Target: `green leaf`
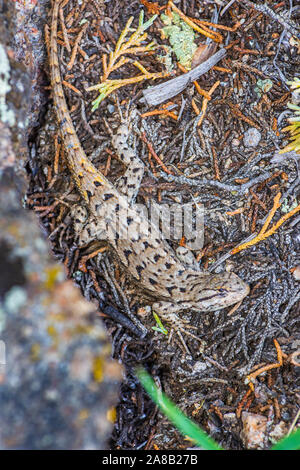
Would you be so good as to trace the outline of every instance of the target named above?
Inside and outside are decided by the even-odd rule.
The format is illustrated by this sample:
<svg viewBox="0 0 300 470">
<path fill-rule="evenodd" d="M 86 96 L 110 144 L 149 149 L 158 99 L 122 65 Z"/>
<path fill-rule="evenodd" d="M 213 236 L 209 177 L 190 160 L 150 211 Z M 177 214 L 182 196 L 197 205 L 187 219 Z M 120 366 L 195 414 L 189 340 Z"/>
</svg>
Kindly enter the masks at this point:
<svg viewBox="0 0 300 470">
<path fill-rule="evenodd" d="M 218 444 L 203 431 L 191 420 L 162 392 L 157 388 L 153 380 L 147 372 L 141 367 L 136 368 L 136 375 L 151 398 L 160 409 L 177 428 L 182 434 L 187 436 L 203 449 L 208 450 L 223 450 Z"/>
<path fill-rule="evenodd" d="M 154 312 L 153 311 L 153 315 L 158 326 L 159 327 L 152 327 L 153 330 L 158 331 L 166 335 L 168 335 L 168 331 L 163 325 L 158 315 Z"/>
<path fill-rule="evenodd" d="M 142 25 L 142 30 L 144 31 L 150 27 L 153 23 L 157 17 L 158 15 L 156 14 L 154 15 Z"/>
</svg>

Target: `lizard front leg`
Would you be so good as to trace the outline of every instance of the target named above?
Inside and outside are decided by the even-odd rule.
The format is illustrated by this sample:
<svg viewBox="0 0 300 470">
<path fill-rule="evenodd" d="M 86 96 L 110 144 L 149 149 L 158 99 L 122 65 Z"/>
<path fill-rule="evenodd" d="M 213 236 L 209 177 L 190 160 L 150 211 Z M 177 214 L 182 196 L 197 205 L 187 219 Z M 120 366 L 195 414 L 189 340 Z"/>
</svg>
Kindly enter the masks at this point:
<svg viewBox="0 0 300 470">
<path fill-rule="evenodd" d="M 177 257 L 187 268 L 192 269 L 196 271 L 200 271 L 200 268 L 198 263 L 193 253 L 189 248 L 182 246 L 178 246 L 176 249 L 176 255 Z"/>
<path fill-rule="evenodd" d="M 79 247 L 83 247 L 88 245 L 96 240 L 100 241 L 106 239 L 106 228 L 104 220 L 100 218 L 90 218 L 87 209 L 83 206 L 78 204 L 72 208 L 71 213 L 73 220 L 73 226 Z"/>
<path fill-rule="evenodd" d="M 129 146 L 127 142 L 129 135 L 129 126 L 123 122 L 119 127 L 116 133 L 112 138 L 112 143 L 117 153 L 119 159 L 127 168 L 125 174 L 119 178 L 115 184 L 117 190 L 128 198 L 128 203 L 131 204 L 134 202 L 139 190 L 144 173 L 144 164 L 136 154 L 133 149 Z"/>
<path fill-rule="evenodd" d="M 202 340 L 187 330 L 195 328 L 193 326 L 189 325 L 189 321 L 181 318 L 177 315 L 182 307 L 177 306 L 179 305 L 171 302 L 166 302 L 162 301 L 160 302 L 155 302 L 152 306 L 152 310 L 159 315 L 160 318 L 170 324 L 173 329 L 178 332 L 179 331 L 190 336 L 199 341 Z"/>
</svg>

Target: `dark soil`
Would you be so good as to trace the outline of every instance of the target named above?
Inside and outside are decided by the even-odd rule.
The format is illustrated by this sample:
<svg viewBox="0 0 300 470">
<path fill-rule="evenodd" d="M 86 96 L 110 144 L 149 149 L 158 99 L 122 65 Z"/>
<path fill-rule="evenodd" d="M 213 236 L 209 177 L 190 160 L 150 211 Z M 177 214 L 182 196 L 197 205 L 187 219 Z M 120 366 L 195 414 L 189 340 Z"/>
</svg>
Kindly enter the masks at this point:
<svg viewBox="0 0 300 470">
<path fill-rule="evenodd" d="M 203 99 L 191 83 L 182 94 L 171 99 L 178 114 L 185 99 L 180 121 L 169 117 L 151 116 L 133 122 L 133 144 L 147 168 L 137 202 L 144 203 L 152 199 L 160 203 L 197 201 L 205 206 L 205 237 L 203 251 L 195 253 L 201 261 L 201 268 L 219 271 L 231 269 L 251 285 L 251 292 L 236 310 L 228 308 L 214 313 L 192 314 L 188 317 L 202 343 L 188 336 L 184 338 L 189 354 L 175 332 L 169 338 L 151 328 L 155 325 L 152 315 L 142 308 L 145 302 L 109 253 L 100 259 L 96 257 L 87 261 L 87 274 L 80 270 L 78 264 L 84 253 L 75 246 L 69 208 L 80 199 L 66 167 L 50 95 L 48 112 L 36 139 L 37 152 L 28 195 L 28 206 L 37 212 L 50 239 L 54 255 L 63 262 L 70 277 L 76 281 L 87 299 L 96 299 L 112 338 L 115 359 L 121 359 L 126 369 L 126 379 L 122 385 L 115 426 L 111 439 L 112 449 L 179 449 L 191 446 L 156 410 L 134 375 L 134 366 L 143 364 L 175 403 L 227 449 L 244 449 L 242 414 L 246 411 L 267 417 L 266 435 L 260 446 L 270 448 L 274 427 L 280 423 L 286 433 L 298 412 L 300 402 L 299 368 L 291 362 L 291 354 L 299 349 L 299 311 L 300 285 L 293 275 L 293 269 L 299 264 L 300 222 L 297 215 L 289 219 L 270 237 L 216 265 L 213 264 L 253 233 L 261 229 L 279 190 L 285 202 L 275 214 L 270 226 L 295 204 L 299 190 L 297 161 L 288 157 L 274 163 L 270 160 L 287 142 L 287 136 L 281 132 L 291 113 L 286 111 L 291 97 L 286 81 L 293 79 L 299 69 L 299 45 L 277 20 L 236 1 L 217 21 L 229 28 L 240 22 L 235 31 L 219 30 L 227 47 L 227 57 L 197 82 L 206 91 L 220 81 L 210 100 L 201 126 L 196 127 L 192 100 L 201 109 Z M 70 59 L 61 34 L 59 44 L 60 65 L 63 78 L 70 86 L 64 86 L 69 108 L 83 148 L 93 163 L 113 181 L 124 171 L 114 156 L 103 115 L 115 129 L 119 120 L 114 93 L 105 99 L 95 112 L 91 113 L 91 101 L 97 97 L 97 92 L 86 92 L 87 88 L 98 83 L 103 71 L 102 55 L 113 50 L 120 34 L 130 16 L 134 16 L 133 27 L 137 26 L 141 2 L 129 0 L 105 2 L 83 1 L 80 7 L 76 1 L 68 0 L 63 11 L 69 39 L 72 48 L 85 18 L 90 23 L 83 36 L 72 69 L 66 70 Z M 190 17 L 211 21 L 217 2 L 183 0 L 175 5 Z M 124 111 L 129 99 L 141 114 L 150 111 L 141 101 L 142 91 L 149 84 L 143 82 L 123 88 L 117 93 Z M 284 355 L 283 365 L 257 377 L 253 393 L 244 379 L 255 367 L 278 362 L 273 339 L 278 341 Z M 138 132 L 143 132 L 170 173 L 176 176 L 183 175 L 200 184 L 175 179 L 171 182 L 155 159 L 148 157 L 148 149 Z M 140 63 L 151 72 L 163 71 L 164 67 L 153 53 L 139 56 Z M 140 73 L 131 63 L 114 72 L 110 78 L 128 78 Z M 244 135 L 249 128 L 258 129 L 261 140 L 253 147 L 245 146 Z M 149 30 L 149 39 L 168 44 L 160 35 L 161 21 L 157 20 Z M 289 13 L 289 1 L 269 2 L 275 14 Z M 147 327 L 149 334 L 143 338 L 138 324 L 128 317 L 128 310 Z M 299 7 L 291 12 L 291 23 L 299 21 Z M 272 84 L 268 91 L 259 89 L 261 82 Z M 224 183 L 223 187 L 214 187 L 215 180 Z M 166 5 L 165 0 L 152 4 Z M 181 73 L 174 64 L 175 73 Z"/>
</svg>

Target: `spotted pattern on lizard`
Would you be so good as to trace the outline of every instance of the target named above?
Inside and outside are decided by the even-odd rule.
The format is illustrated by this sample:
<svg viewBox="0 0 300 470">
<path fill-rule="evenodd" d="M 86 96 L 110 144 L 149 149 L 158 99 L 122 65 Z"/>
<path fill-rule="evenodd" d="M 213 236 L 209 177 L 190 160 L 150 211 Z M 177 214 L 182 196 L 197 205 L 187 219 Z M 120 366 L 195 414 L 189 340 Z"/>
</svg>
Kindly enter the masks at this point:
<svg viewBox="0 0 300 470">
<path fill-rule="evenodd" d="M 50 50 L 50 59 L 51 81 L 55 108 L 69 168 L 83 200 L 82 204 L 75 209 L 74 218 L 74 229 L 77 234 L 79 246 L 84 246 L 93 241 L 105 238 L 129 274 L 137 281 L 140 288 L 155 299 L 153 307 L 163 318 L 175 322 L 176 314 L 187 309 L 200 312 L 212 311 L 229 306 L 243 299 L 249 292 L 249 286 L 233 273 L 211 274 L 201 272 L 182 262 L 168 243 L 162 238 L 158 228 L 152 224 L 135 208 L 134 203 L 144 171 L 144 165 L 127 142 L 129 131 L 128 126 L 123 122 L 112 139 L 112 144 L 119 158 L 127 168 L 123 177 L 114 185 L 90 162 L 80 144 L 66 102 L 59 67 L 57 49 L 57 28 L 60 0 L 55 0 L 52 15 Z M 142 232 L 149 235 L 142 237 Z"/>
</svg>

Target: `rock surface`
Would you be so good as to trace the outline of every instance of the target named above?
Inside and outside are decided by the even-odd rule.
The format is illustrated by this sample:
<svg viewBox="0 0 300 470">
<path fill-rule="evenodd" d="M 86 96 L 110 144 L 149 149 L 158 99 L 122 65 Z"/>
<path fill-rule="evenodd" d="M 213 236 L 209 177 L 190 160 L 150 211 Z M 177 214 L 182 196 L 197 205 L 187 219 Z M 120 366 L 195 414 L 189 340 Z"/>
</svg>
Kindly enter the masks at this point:
<svg viewBox="0 0 300 470">
<path fill-rule="evenodd" d="M 28 73 L 18 58 L 17 49 L 11 38 L 20 37 L 22 24 L 17 24 L 18 18 L 26 18 L 26 11 L 20 12 L 21 5 L 9 1 L 0 13 L 1 98 L 0 123 L 0 335 L 0 449 L 107 449 L 112 426 L 110 418 L 118 397 L 118 389 L 121 373 L 120 365 L 110 359 L 110 344 L 95 305 L 83 299 L 78 289 L 66 277 L 63 267 L 51 258 L 47 241 L 42 234 L 35 216 L 21 207 L 27 184 L 26 177 L 28 125 L 32 129 L 37 110 L 33 114 L 30 108 L 33 102 L 30 98 L 31 83 L 28 74 L 34 70 L 28 67 Z M 28 42 L 25 57 L 31 59 L 33 65 L 36 58 Z M 39 8 L 44 9 L 46 2 L 40 2 Z M 31 3 L 23 8 L 33 8 Z"/>
</svg>

